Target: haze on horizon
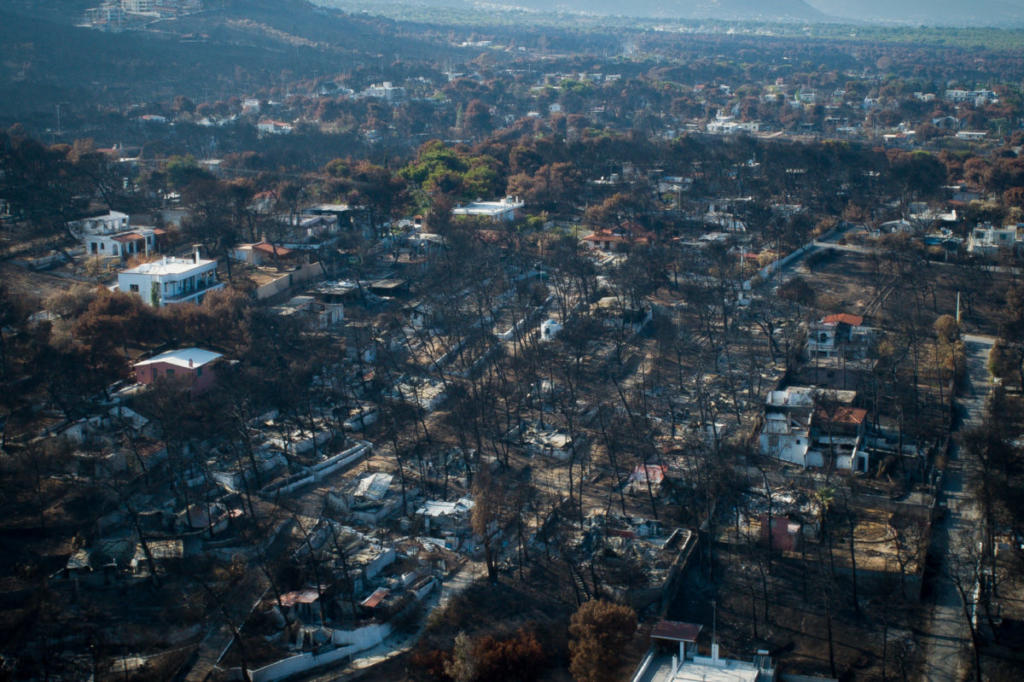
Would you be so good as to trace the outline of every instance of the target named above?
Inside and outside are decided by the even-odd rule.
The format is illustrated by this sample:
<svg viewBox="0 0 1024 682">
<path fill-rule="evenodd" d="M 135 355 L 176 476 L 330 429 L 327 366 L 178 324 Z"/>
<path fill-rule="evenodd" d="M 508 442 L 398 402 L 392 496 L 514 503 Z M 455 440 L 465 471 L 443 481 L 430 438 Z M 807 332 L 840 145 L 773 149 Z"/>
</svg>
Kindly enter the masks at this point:
<svg viewBox="0 0 1024 682">
<path fill-rule="evenodd" d="M 557 12 L 650 18 L 773 21 L 800 21 L 838 23 L 864 23 L 916 26 L 983 27 L 1024 28 L 1024 3 L 1019 0 L 979 0 L 968 5 L 954 0 L 865 0 L 852 4 L 843 0 L 671 0 L 667 2 L 655 0 L 640 0 L 624 5 L 614 0 L 501 0 L 416 0 L 412 2 L 389 0 L 313 0 L 319 4 L 345 9 L 357 6 L 366 10 L 376 6 L 400 7 L 404 5 L 424 7 L 474 7 L 482 9 L 501 7 L 546 13 Z"/>
</svg>

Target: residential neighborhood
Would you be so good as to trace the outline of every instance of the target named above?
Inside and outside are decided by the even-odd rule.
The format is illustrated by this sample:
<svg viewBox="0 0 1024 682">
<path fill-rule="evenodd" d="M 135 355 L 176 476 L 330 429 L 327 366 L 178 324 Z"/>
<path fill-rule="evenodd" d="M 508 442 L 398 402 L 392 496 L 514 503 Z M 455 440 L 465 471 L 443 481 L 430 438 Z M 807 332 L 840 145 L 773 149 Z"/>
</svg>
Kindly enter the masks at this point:
<svg viewBox="0 0 1024 682">
<path fill-rule="evenodd" d="M 1024 448 L 1024 188 L 1021 29 L 694 19 L 549 14 L 495 6 L 450 12 L 356 4 L 125 0 L 67 10 L 14 3 L 0 17 L 28 37 L 4 44 L 0 79 L 0 249 L 0 539 L 0 678 L 16 680 L 408 680 L 412 682 L 555 681 L 1016 680 L 1024 666 Z"/>
</svg>

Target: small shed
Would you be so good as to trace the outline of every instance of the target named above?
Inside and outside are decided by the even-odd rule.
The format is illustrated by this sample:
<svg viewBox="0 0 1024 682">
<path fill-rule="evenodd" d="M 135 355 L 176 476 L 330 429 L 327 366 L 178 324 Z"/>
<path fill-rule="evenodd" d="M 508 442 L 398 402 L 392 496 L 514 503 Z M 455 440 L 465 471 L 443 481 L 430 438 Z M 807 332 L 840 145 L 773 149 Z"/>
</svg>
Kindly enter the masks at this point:
<svg viewBox="0 0 1024 682">
<path fill-rule="evenodd" d="M 563 328 L 563 325 L 553 319 L 548 319 L 541 323 L 540 329 L 541 341 L 549 341 L 555 338 Z"/>
<path fill-rule="evenodd" d="M 679 660 L 684 661 L 687 657 L 687 644 L 691 644 L 690 657 L 696 652 L 696 645 L 697 639 L 703 627 L 702 625 L 678 621 L 660 620 L 655 626 L 651 633 L 651 638 L 661 642 L 678 643 L 679 651 Z"/>
</svg>

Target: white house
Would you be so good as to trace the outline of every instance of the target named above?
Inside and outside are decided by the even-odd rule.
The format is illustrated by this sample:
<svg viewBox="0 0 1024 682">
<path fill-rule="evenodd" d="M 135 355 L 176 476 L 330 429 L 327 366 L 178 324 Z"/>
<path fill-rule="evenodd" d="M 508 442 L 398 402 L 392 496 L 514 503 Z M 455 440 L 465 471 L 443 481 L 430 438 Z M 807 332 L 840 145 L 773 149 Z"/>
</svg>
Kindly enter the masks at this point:
<svg viewBox="0 0 1024 682">
<path fill-rule="evenodd" d="M 126 232 L 129 228 L 129 215 L 116 211 L 110 211 L 106 214 L 67 222 L 67 227 L 77 238 L 83 238 L 87 235 L 111 235 Z"/>
<path fill-rule="evenodd" d="M 652 645 L 632 680 L 656 680 L 660 682 L 774 682 L 777 678 L 775 665 L 767 649 L 758 649 L 751 662 L 720 657 L 719 643 L 712 639 L 710 656 L 699 655 L 697 640 L 703 625 L 674 621 L 662 620 L 656 624 L 650 634 Z"/>
<path fill-rule="evenodd" d="M 997 227 L 990 225 L 981 225 L 974 228 L 969 236 L 967 248 L 968 252 L 989 256 L 994 255 L 1001 251 L 1008 251 L 1014 249 L 1017 243 L 1017 226 Z"/>
<path fill-rule="evenodd" d="M 783 390 L 771 391 L 766 400 L 764 422 L 759 438 L 760 451 L 764 455 L 806 467 L 823 467 L 829 458 L 837 469 L 867 471 L 869 463 L 867 453 L 861 449 L 867 413 L 865 409 L 851 406 L 856 396 L 856 391 L 829 390 L 825 391 L 803 386 L 791 386 Z"/>
<path fill-rule="evenodd" d="M 120 272 L 118 276 L 118 288 L 122 291 L 138 294 L 145 303 L 158 307 L 177 303 L 190 302 L 200 303 L 206 294 L 210 291 L 223 288 L 224 284 L 217 279 L 217 261 L 200 259 L 198 249 L 191 258 L 181 258 L 167 257 L 129 269 Z"/>
<path fill-rule="evenodd" d="M 764 422 L 759 438 L 759 443 L 762 454 L 788 462 L 807 466 L 807 456 L 810 445 L 810 430 L 814 407 L 813 389 L 806 387 L 791 387 L 784 390 L 772 391 L 767 395 Z"/>
<path fill-rule="evenodd" d="M 381 83 L 372 85 L 365 89 L 362 94 L 362 97 L 383 99 L 389 102 L 400 102 L 406 100 L 406 88 L 399 86 L 394 86 L 392 82 L 385 81 Z"/>
<path fill-rule="evenodd" d="M 497 201 L 483 201 L 473 202 L 453 209 L 453 215 L 458 216 L 480 217 L 488 219 L 492 222 L 511 221 L 517 217 L 518 213 L 526 204 L 518 198 L 509 196 Z"/>
<path fill-rule="evenodd" d="M 133 230 L 111 235 L 105 234 L 98 234 L 86 235 L 83 239 L 87 254 L 94 256 L 104 256 L 119 257 L 123 260 L 139 254 L 147 255 L 156 250 L 156 240 L 157 230 L 150 228 L 138 228 Z"/>
<path fill-rule="evenodd" d="M 116 211 L 110 211 L 106 214 L 68 222 L 69 231 L 82 241 L 87 254 L 94 256 L 108 256 L 119 257 L 123 260 L 138 254 L 147 254 L 155 250 L 158 230 L 147 227 L 130 228 L 130 220 L 127 214 Z"/>
<path fill-rule="evenodd" d="M 265 120 L 261 120 L 257 125 L 258 132 L 261 134 L 289 134 L 293 132 L 293 126 L 288 123 L 270 119 Z"/>
<path fill-rule="evenodd" d="M 846 313 L 828 315 L 808 327 L 807 354 L 810 359 L 823 358 L 846 357 L 850 359 L 864 358 L 869 347 L 873 331 L 870 327 L 864 326 L 864 317 Z"/>
<path fill-rule="evenodd" d="M 737 121 L 731 116 L 723 116 L 719 114 L 714 120 L 710 121 L 706 124 L 706 132 L 710 134 L 726 135 L 739 133 L 743 132 L 748 133 L 755 133 L 759 131 L 760 127 L 760 122 L 747 122 Z"/>
<path fill-rule="evenodd" d="M 427 500 L 416 510 L 415 515 L 423 520 L 425 534 L 443 532 L 468 532 L 468 520 L 475 503 L 470 497 L 464 497 L 454 502 L 438 500 Z"/>
</svg>

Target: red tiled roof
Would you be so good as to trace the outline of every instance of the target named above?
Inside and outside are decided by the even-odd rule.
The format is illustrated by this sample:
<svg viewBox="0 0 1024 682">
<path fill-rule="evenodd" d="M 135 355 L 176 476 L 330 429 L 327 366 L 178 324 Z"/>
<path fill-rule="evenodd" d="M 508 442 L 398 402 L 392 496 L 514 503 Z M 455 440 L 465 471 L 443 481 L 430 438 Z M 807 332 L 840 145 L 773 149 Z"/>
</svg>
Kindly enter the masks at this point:
<svg viewBox="0 0 1024 682">
<path fill-rule="evenodd" d="M 383 601 L 390 593 L 389 589 L 381 587 L 376 589 L 371 595 L 361 602 L 361 606 L 368 608 L 375 608 L 380 605 Z"/>
<path fill-rule="evenodd" d="M 292 251 L 284 247 L 279 246 L 275 246 L 266 242 L 260 242 L 252 245 L 252 249 L 260 251 L 269 255 L 274 255 L 275 251 L 278 257 L 285 257 L 291 255 Z"/>
<path fill-rule="evenodd" d="M 144 238 L 141 234 L 135 233 L 129 233 L 125 234 L 121 234 L 113 236 L 112 239 L 120 243 L 124 243 L 144 240 Z"/>
<path fill-rule="evenodd" d="M 696 642 L 697 637 L 703 626 L 701 625 L 676 621 L 662 620 L 654 627 L 651 633 L 652 638 L 676 641 L 692 642 Z"/>
<path fill-rule="evenodd" d="M 865 421 L 867 414 L 867 410 L 863 408 L 858 408 L 847 406 L 840 406 L 835 409 L 830 420 L 828 411 L 819 405 L 816 409 L 816 417 L 825 422 L 830 421 L 835 424 L 859 425 Z"/>
<path fill-rule="evenodd" d="M 864 321 L 864 317 L 845 313 L 840 313 L 827 316 L 821 320 L 823 324 L 836 324 L 843 323 L 852 326 L 861 326 Z"/>
</svg>

